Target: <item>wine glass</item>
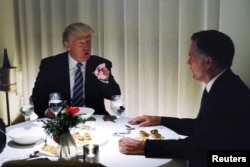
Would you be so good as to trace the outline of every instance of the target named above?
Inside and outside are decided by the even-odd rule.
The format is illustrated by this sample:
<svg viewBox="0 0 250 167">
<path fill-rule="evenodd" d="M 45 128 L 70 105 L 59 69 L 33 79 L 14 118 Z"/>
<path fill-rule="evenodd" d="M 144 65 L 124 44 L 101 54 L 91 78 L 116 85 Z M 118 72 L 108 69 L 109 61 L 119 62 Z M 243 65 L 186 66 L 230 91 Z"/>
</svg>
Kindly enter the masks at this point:
<svg viewBox="0 0 250 167">
<path fill-rule="evenodd" d="M 116 115 L 117 125 L 118 123 L 117 131 L 112 135 L 119 136 L 123 136 L 124 133 L 119 131 L 119 123 L 118 121 L 121 116 L 125 110 L 125 105 L 123 99 L 121 95 L 113 95 L 111 98 L 111 109 L 114 113 Z"/>
<path fill-rule="evenodd" d="M 58 114 L 61 110 L 63 106 L 62 97 L 60 93 L 53 92 L 55 93 L 50 93 L 49 98 L 49 109 L 54 113 L 55 117 L 56 118 Z"/>
<path fill-rule="evenodd" d="M 26 123 L 27 121 L 25 128 L 25 129 L 29 129 L 31 127 L 29 121 L 30 123 L 30 117 L 31 115 L 34 111 L 34 107 L 33 102 L 31 97 L 27 97 L 23 96 L 20 99 L 20 111 L 23 116 L 24 116 Z"/>
</svg>

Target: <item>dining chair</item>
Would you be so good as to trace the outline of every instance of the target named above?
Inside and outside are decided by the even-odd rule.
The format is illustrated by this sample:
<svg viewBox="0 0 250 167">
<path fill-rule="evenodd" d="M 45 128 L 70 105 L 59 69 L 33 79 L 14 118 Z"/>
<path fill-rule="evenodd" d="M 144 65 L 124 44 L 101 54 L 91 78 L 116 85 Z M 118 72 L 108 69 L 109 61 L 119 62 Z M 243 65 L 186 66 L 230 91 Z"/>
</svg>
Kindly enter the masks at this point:
<svg viewBox="0 0 250 167">
<path fill-rule="evenodd" d="M 99 163 L 91 163 L 76 161 L 52 161 L 34 160 L 12 160 L 10 161 L 4 162 L 2 165 L 2 167 L 105 167 L 105 166 Z"/>
</svg>

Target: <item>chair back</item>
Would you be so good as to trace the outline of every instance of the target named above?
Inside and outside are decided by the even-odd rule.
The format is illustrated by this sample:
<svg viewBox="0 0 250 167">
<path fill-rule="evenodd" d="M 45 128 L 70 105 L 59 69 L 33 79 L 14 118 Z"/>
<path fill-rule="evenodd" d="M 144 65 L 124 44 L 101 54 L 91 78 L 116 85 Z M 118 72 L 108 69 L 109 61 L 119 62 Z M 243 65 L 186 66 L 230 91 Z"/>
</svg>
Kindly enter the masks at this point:
<svg viewBox="0 0 250 167">
<path fill-rule="evenodd" d="M 38 160 L 10 160 L 12 161 L 8 161 L 2 164 L 2 167 L 106 167 L 101 164 L 99 163 L 91 163 L 76 161 L 56 161 Z"/>
</svg>

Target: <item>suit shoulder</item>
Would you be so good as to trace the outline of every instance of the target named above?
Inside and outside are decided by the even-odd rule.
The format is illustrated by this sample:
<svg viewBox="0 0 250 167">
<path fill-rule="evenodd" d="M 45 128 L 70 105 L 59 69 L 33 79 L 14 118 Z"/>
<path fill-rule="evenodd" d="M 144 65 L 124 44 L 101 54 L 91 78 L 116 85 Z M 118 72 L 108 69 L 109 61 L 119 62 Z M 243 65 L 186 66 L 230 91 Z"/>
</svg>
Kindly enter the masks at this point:
<svg viewBox="0 0 250 167">
<path fill-rule="evenodd" d="M 63 59 L 68 56 L 67 52 L 63 52 L 65 53 L 62 53 L 55 55 L 44 58 L 43 58 L 41 62 L 44 63 L 48 64 L 47 63 L 59 62 L 57 61 Z"/>
<path fill-rule="evenodd" d="M 250 95 L 250 91 L 247 85 L 243 82 L 239 76 L 235 74 L 230 70 L 229 70 L 224 73 L 223 75 L 216 80 L 213 87 L 216 88 L 217 91 L 222 91 L 227 95 L 229 96 L 233 94 L 235 96 L 240 96 L 244 94 L 244 95 L 248 96 Z"/>
</svg>

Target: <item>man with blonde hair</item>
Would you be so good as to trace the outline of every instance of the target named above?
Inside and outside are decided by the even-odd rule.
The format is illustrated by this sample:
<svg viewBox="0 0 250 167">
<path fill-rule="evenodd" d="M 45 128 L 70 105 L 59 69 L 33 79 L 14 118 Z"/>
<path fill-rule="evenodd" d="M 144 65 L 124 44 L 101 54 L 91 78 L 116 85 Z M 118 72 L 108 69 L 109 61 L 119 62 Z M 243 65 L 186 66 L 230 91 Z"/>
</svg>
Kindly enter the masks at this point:
<svg viewBox="0 0 250 167">
<path fill-rule="evenodd" d="M 37 76 L 32 95 L 34 106 L 34 110 L 38 117 L 54 117 L 54 114 L 48 109 L 49 94 L 55 92 L 61 93 L 63 100 L 67 100 L 69 106 L 74 106 L 81 107 L 86 106 L 94 109 L 96 114 L 103 114 L 105 115 L 110 114 L 105 110 L 104 99 L 111 99 L 111 95 L 121 94 L 120 88 L 111 73 L 112 63 L 106 59 L 95 55 L 91 55 L 92 34 L 94 33 L 93 29 L 89 25 L 79 22 L 68 25 L 65 29 L 62 36 L 63 44 L 64 47 L 67 51 L 63 53 L 43 59 L 40 65 L 40 70 Z"/>
</svg>

